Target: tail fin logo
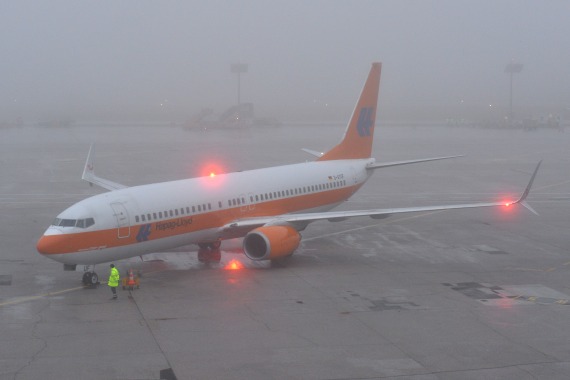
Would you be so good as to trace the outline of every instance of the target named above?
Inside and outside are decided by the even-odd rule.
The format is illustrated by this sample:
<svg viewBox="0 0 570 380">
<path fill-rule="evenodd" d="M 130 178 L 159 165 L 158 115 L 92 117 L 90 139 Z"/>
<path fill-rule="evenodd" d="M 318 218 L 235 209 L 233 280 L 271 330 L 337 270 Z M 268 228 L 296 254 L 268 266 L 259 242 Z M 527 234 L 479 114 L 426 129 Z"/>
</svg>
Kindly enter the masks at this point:
<svg viewBox="0 0 570 380">
<path fill-rule="evenodd" d="M 360 112 L 357 124 L 357 130 L 360 137 L 366 137 L 371 135 L 371 128 L 373 128 L 373 123 L 374 123 L 372 119 L 375 108 L 373 107 L 363 107 Z"/>
</svg>

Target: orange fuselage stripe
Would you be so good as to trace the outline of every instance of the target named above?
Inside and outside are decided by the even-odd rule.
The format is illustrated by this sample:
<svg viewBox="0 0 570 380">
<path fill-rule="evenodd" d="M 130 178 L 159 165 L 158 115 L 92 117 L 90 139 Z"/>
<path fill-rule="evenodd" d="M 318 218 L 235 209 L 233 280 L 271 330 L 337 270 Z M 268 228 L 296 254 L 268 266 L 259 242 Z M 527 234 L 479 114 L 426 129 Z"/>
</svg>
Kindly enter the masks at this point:
<svg viewBox="0 0 570 380">
<path fill-rule="evenodd" d="M 151 224 L 150 231 L 145 241 L 161 239 L 208 229 L 217 228 L 240 218 L 281 215 L 338 203 L 350 197 L 362 184 L 357 185 L 280 199 L 242 205 L 237 207 L 214 211 L 206 213 L 183 216 L 170 219 L 138 224 L 127 227 L 121 227 L 121 235 L 127 237 L 119 237 L 119 231 L 117 227 L 108 229 L 73 233 L 66 233 L 59 235 L 46 235 L 42 238 L 49 248 L 44 254 L 59 254 L 86 251 L 124 246 L 138 243 L 137 237 L 140 226 Z"/>
</svg>

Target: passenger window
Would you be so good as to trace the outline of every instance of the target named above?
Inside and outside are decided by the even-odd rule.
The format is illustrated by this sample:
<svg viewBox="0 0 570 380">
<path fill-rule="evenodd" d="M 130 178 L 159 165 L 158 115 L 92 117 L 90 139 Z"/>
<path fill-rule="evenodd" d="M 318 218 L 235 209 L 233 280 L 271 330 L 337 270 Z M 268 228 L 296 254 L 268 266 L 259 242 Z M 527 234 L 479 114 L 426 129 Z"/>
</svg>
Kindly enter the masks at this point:
<svg viewBox="0 0 570 380">
<path fill-rule="evenodd" d="M 190 208 L 188 207 L 186 207 L 186 213 L 189 214 L 190 214 Z"/>
<path fill-rule="evenodd" d="M 147 214 L 147 217 L 149 221 L 153 220 L 151 218 L 151 214 L 149 214 L 151 213 Z"/>
<path fill-rule="evenodd" d="M 208 210 L 211 210 L 211 205 L 212 204 L 208 203 Z"/>
<path fill-rule="evenodd" d="M 196 206 L 192 206 L 192 213 L 195 213 L 196 212 L 195 207 Z"/>
<path fill-rule="evenodd" d="M 139 216 L 137 216 L 139 215 L 135 216 L 135 220 L 137 224 L 139 221 Z"/>
<path fill-rule="evenodd" d="M 153 217 L 156 221 L 157 217 L 157 214 L 155 213 L 157 212 L 153 213 Z"/>
<path fill-rule="evenodd" d="M 170 217 L 173 217 L 174 215 L 172 210 L 169 210 L 169 213 Z"/>
<path fill-rule="evenodd" d="M 146 221 L 144 213 L 142 216 L 141 214 L 141 218 L 144 223 Z"/>
<path fill-rule="evenodd" d="M 174 211 L 176 216 L 180 215 L 178 213 L 178 209 L 175 209 Z"/>
<path fill-rule="evenodd" d="M 162 219 L 163 217 L 163 216 L 162 212 L 159 212 L 159 218 Z"/>
<path fill-rule="evenodd" d="M 201 212 L 201 205 L 198 205 L 198 212 Z"/>
</svg>

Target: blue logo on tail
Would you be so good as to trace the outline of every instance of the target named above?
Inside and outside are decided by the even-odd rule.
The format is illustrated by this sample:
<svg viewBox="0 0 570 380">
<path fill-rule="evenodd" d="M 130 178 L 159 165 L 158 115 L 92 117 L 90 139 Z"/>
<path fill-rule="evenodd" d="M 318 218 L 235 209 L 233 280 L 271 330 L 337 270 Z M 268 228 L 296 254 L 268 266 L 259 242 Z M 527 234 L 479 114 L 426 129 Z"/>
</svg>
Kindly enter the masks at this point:
<svg viewBox="0 0 570 380">
<path fill-rule="evenodd" d="M 372 116 L 374 111 L 374 107 L 365 107 L 360 110 L 360 112 L 357 124 L 357 130 L 360 137 L 365 137 L 371 135 L 371 128 L 373 128 L 373 123 Z"/>
</svg>

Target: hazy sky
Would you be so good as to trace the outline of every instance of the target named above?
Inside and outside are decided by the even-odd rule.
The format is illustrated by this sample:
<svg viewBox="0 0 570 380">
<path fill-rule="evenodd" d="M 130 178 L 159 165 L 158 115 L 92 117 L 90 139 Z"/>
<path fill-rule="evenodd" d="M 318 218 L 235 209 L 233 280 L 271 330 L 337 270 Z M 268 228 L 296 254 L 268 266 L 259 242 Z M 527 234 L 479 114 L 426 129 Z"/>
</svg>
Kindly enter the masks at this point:
<svg viewBox="0 0 570 380">
<path fill-rule="evenodd" d="M 66 114 L 92 118 L 140 112 L 140 115 L 170 115 L 174 119 L 189 116 L 203 107 L 224 108 L 235 103 L 237 96 L 237 78 L 230 71 L 230 64 L 237 62 L 249 63 L 249 72 L 242 77 L 242 100 L 254 102 L 257 110 L 279 110 L 282 115 L 301 107 L 340 106 L 352 109 L 372 61 L 383 61 L 380 103 L 389 106 L 422 105 L 455 106 L 462 100 L 467 104 L 508 104 L 508 75 L 503 72 L 505 65 L 512 60 L 523 63 L 524 70 L 515 76 L 515 100 L 518 104 L 570 106 L 570 1 L 484 1 L 306 1 L 76 1 L 2 1 L 0 5 L 0 121 L 20 116 L 30 119 L 51 118 Z"/>
</svg>

